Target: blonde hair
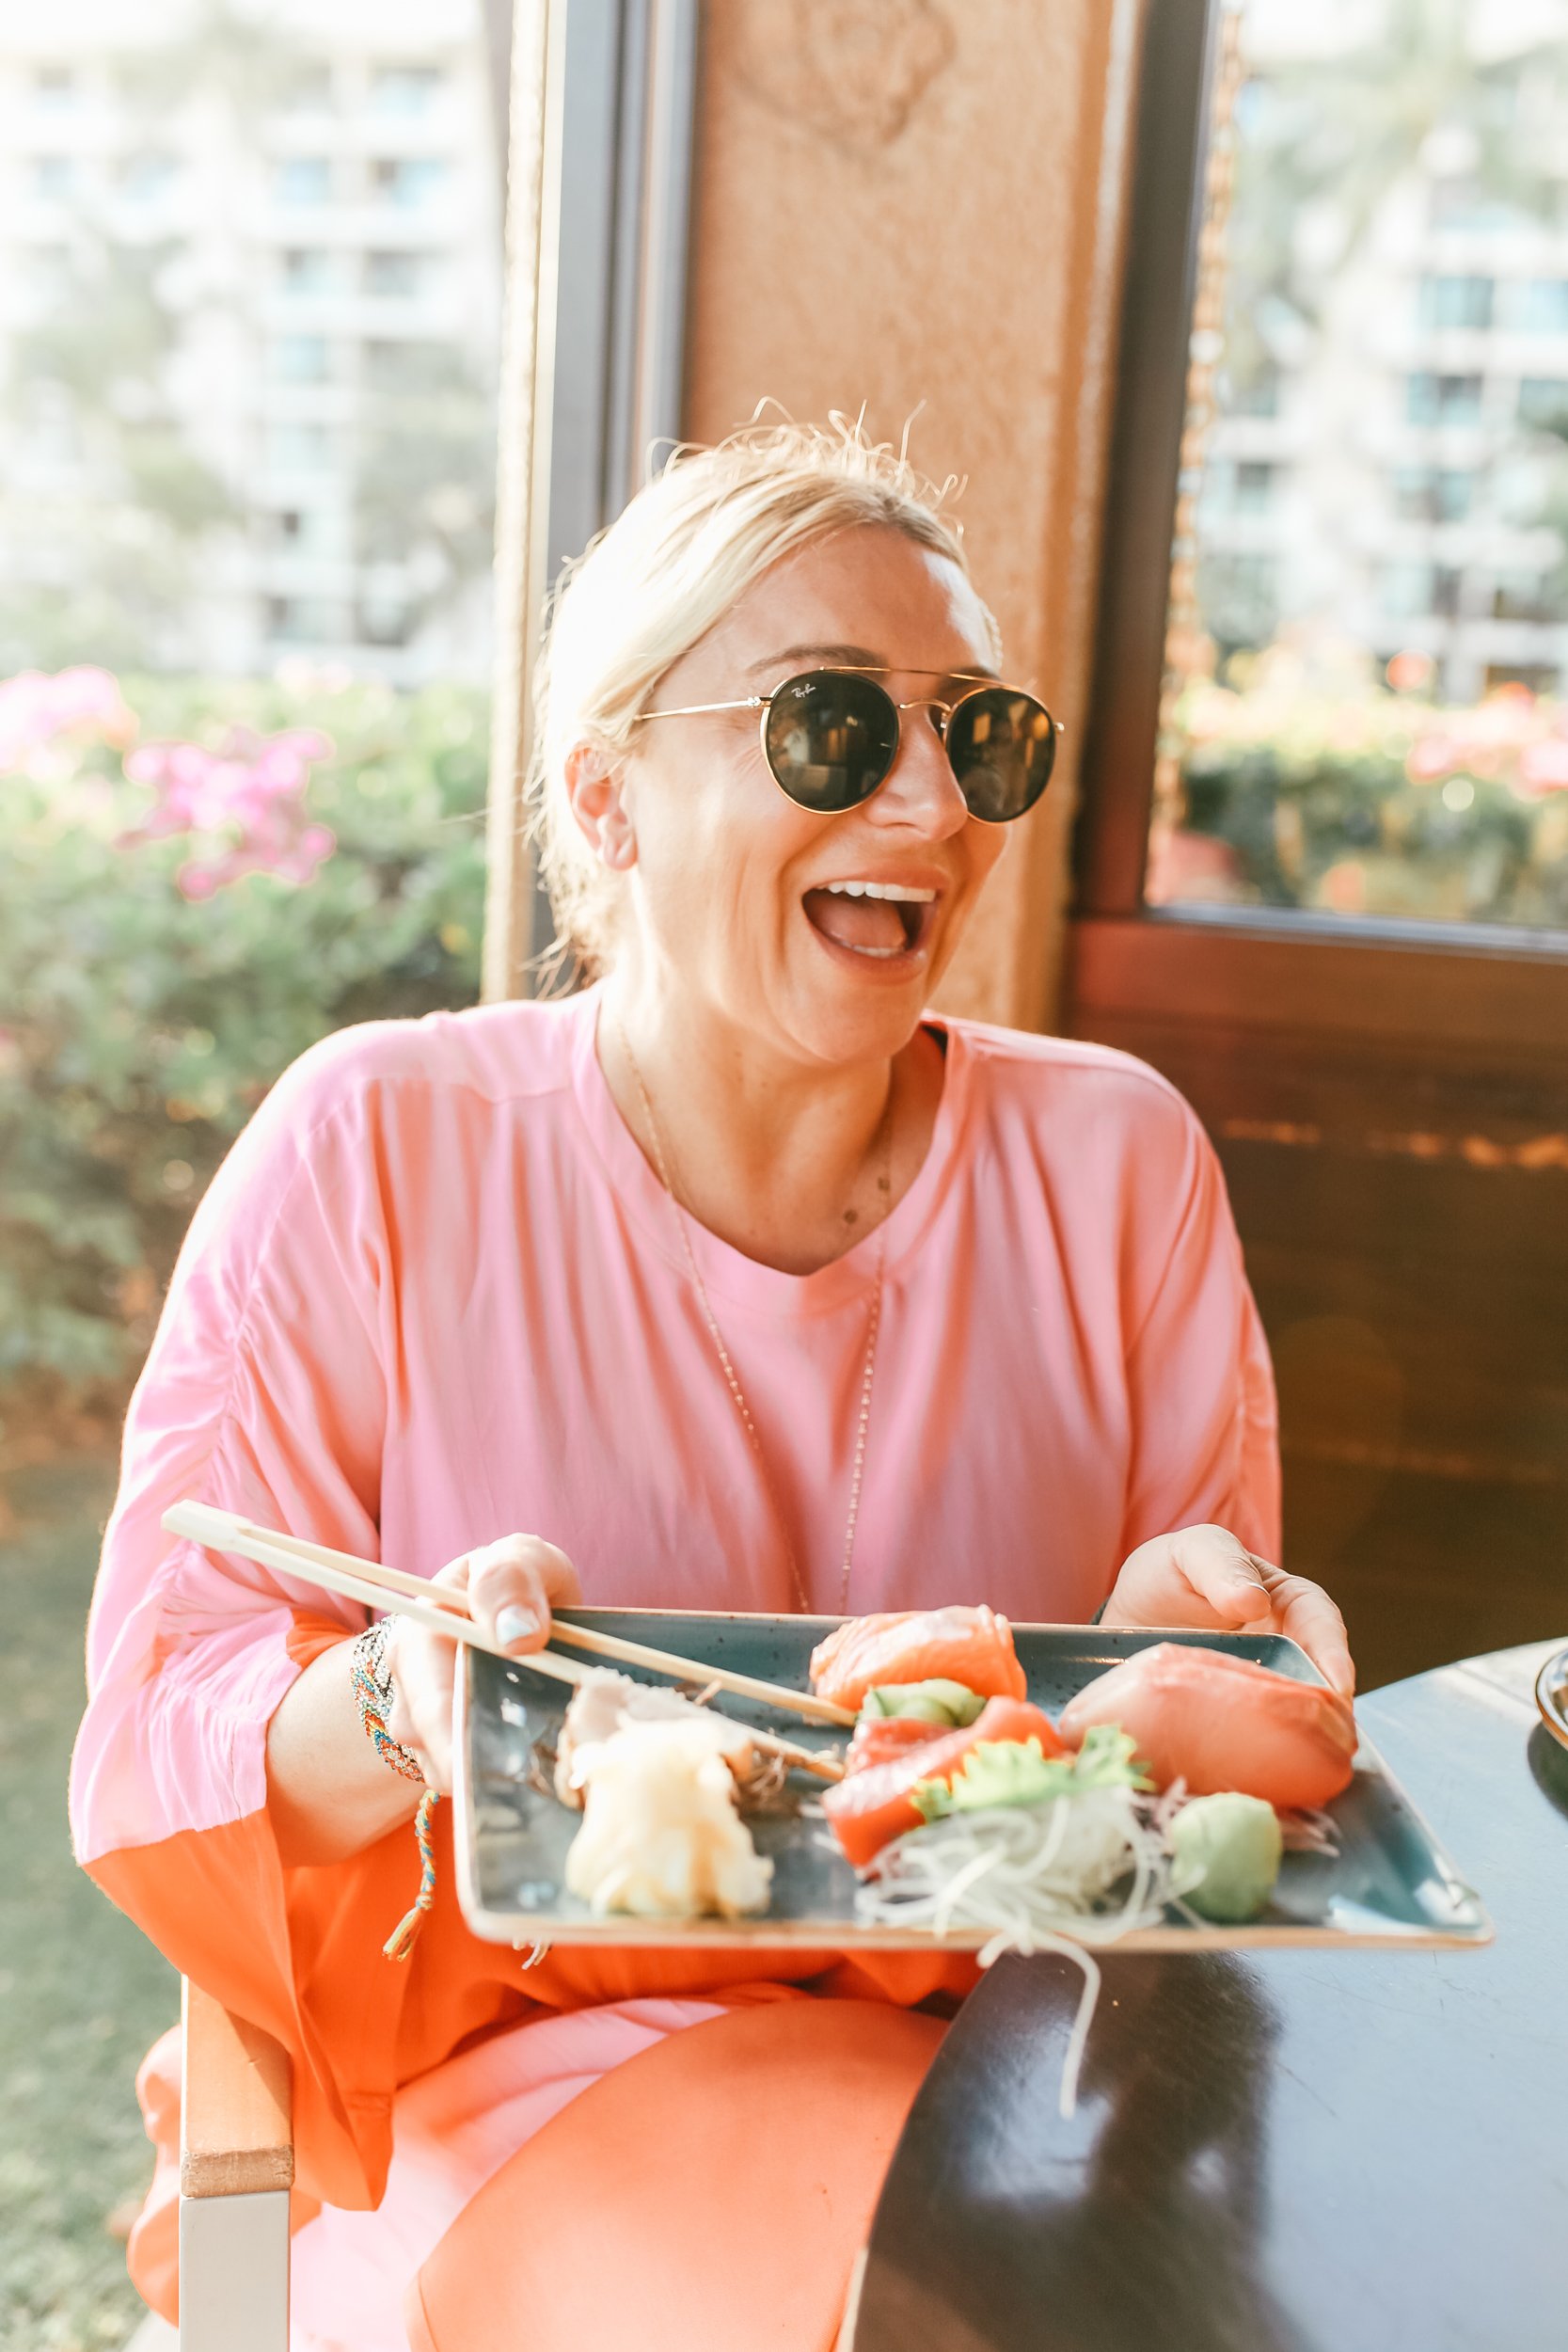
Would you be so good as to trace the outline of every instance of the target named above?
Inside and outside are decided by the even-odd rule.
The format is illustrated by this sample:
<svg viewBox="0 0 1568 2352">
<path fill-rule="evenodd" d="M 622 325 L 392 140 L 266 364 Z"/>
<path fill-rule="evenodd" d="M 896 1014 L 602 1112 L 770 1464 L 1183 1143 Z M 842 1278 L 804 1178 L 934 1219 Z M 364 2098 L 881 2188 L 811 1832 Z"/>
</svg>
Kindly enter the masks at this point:
<svg viewBox="0 0 1568 2352">
<path fill-rule="evenodd" d="M 611 961 L 620 882 L 597 858 L 573 816 L 565 770 L 573 747 L 591 742 L 616 764 L 631 748 L 654 687 L 776 562 L 805 545 L 848 529 L 878 524 L 949 559 L 970 577 L 959 528 L 941 510 L 956 485 L 934 485 L 912 469 L 904 451 L 871 441 L 862 422 L 834 416 L 826 429 L 785 421 L 747 427 L 711 448 L 679 447 L 619 516 L 562 575 L 553 595 L 533 682 L 534 723 L 527 787 L 528 826 L 555 914 L 559 953 L 569 948 L 591 974 Z M 1000 658 L 995 622 L 987 610 L 992 660 Z"/>
</svg>

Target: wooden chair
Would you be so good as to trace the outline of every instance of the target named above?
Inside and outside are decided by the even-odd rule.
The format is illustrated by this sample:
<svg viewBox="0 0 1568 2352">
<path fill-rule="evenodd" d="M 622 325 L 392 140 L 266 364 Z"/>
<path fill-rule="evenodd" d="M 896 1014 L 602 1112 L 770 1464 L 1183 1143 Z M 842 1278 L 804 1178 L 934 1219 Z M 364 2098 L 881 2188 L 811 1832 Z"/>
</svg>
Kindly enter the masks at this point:
<svg viewBox="0 0 1568 2352">
<path fill-rule="evenodd" d="M 288 2352 L 290 2191 L 294 2173 L 290 2060 L 280 2045 L 185 1979 L 182 1989 L 182 2122 L 179 2246 L 181 2352 Z"/>
<path fill-rule="evenodd" d="M 182 1984 L 182 2120 L 180 2215 L 180 2352 L 289 2352 L 290 2193 L 294 2172 L 290 2061 L 282 2046 L 185 1979 Z M 862 2254 L 834 2352 L 853 2352 L 857 2308 L 865 2259 Z"/>
</svg>

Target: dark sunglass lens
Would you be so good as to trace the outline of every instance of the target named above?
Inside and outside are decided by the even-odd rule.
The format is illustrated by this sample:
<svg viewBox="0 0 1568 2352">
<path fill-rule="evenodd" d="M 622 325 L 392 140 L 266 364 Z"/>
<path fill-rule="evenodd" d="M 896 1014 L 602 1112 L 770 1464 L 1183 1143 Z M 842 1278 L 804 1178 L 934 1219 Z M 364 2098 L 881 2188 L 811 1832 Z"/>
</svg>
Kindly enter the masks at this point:
<svg viewBox="0 0 1568 2352">
<path fill-rule="evenodd" d="M 871 678 L 818 671 L 791 679 L 775 692 L 766 718 L 765 745 L 769 767 L 782 788 L 802 807 L 824 813 L 845 810 L 866 801 L 890 772 L 898 746 L 898 715 L 890 696 Z"/>
<path fill-rule="evenodd" d="M 1055 753 L 1055 725 L 1048 711 L 1033 697 L 1000 687 L 973 693 L 955 709 L 947 732 L 947 748 L 952 767 L 972 815 L 986 822 L 1004 823 L 1022 816 L 1040 798 L 1050 778 Z"/>
</svg>

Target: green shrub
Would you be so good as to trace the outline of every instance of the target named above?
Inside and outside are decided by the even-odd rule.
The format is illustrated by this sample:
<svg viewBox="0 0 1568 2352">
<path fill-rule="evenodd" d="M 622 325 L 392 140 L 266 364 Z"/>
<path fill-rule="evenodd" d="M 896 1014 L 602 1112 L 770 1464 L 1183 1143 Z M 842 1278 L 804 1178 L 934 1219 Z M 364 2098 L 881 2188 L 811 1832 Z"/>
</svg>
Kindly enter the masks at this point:
<svg viewBox="0 0 1568 2352">
<path fill-rule="evenodd" d="M 132 679 L 122 690 L 140 731 L 124 771 L 113 722 L 88 719 L 30 743 L 0 724 L 0 1407 L 13 1434 L 40 1415 L 117 1410 L 146 1347 L 187 1217 L 226 1149 L 279 1073 L 319 1037 L 348 1023 L 470 1003 L 477 993 L 483 893 L 486 713 L 480 692 L 444 685 L 408 695 L 328 675 L 293 682 Z M 182 742 L 231 756 L 190 804 L 135 777 L 160 769 L 159 742 Z M 268 763 L 287 780 L 291 757 L 305 792 L 267 786 Z M 303 728 L 307 757 L 266 740 Z"/>
<path fill-rule="evenodd" d="M 1176 803 L 1160 811 L 1151 843 L 1150 898 L 1169 904 L 1197 898 L 1356 915 L 1568 929 L 1568 710 L 1516 685 L 1498 689 L 1472 707 L 1440 707 L 1339 669 L 1319 678 L 1287 647 L 1252 660 L 1239 689 L 1196 677 L 1180 700 L 1168 747 L 1180 770 Z"/>
</svg>

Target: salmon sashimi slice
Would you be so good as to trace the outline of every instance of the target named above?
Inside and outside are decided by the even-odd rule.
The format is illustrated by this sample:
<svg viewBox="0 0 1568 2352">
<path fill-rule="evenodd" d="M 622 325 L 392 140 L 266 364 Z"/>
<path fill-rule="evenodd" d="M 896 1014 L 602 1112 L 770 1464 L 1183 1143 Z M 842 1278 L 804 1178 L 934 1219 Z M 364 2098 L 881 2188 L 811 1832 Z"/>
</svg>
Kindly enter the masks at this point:
<svg viewBox="0 0 1568 2352">
<path fill-rule="evenodd" d="M 863 1715 L 858 1723 L 845 1756 L 846 1775 L 907 1756 L 911 1749 L 950 1736 L 951 1727 L 909 1716 L 890 1718 Z"/>
<path fill-rule="evenodd" d="M 1325 1685 L 1307 1683 L 1209 1647 L 1160 1643 L 1138 1652 L 1101 1676 L 1073 1697 L 1058 1719 L 1061 1737 L 1075 1749 L 1091 1724 L 1116 1724 L 1133 1739 L 1136 1754 L 1162 1788 L 1180 1778 L 1194 1796 L 1235 1790 L 1289 1810 L 1319 1808 L 1346 1788 L 1353 1776 L 1356 1734 L 1351 1705 Z"/>
<path fill-rule="evenodd" d="M 1050 1759 L 1067 1752 L 1049 1716 L 1031 1703 L 1007 1697 L 992 1697 L 973 1724 L 911 1745 L 905 1754 L 848 1773 L 823 1795 L 823 1809 L 847 1856 L 857 1868 L 864 1868 L 889 1841 L 922 1824 L 923 1817 L 911 1794 L 921 1783 L 938 1779 L 948 1784 L 974 1748 L 984 1743 L 1038 1741 L 1042 1755 Z"/>
<path fill-rule="evenodd" d="M 1009 1622 L 984 1604 L 869 1615 L 846 1622 L 814 1649 L 810 1663 L 811 1683 L 819 1696 L 856 1710 L 872 1686 L 943 1678 L 955 1680 L 981 1696 L 1026 1697 L 1026 1680 L 1017 1659 Z"/>
</svg>

